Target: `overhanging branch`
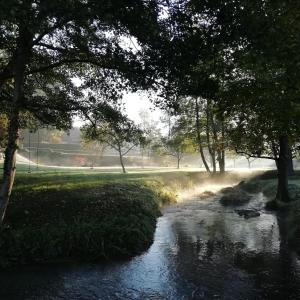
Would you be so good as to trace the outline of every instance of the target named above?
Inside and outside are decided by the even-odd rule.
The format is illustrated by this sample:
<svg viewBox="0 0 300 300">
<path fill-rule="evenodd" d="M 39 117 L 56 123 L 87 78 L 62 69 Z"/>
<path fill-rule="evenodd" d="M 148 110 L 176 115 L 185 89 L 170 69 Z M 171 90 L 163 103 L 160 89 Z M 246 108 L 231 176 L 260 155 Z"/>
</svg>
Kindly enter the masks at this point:
<svg viewBox="0 0 300 300">
<path fill-rule="evenodd" d="M 265 159 L 276 160 L 276 158 L 271 156 L 265 156 L 255 155 L 248 153 L 244 151 L 238 151 L 236 148 L 235 150 L 237 154 L 240 154 L 246 156 L 248 156 L 250 158 L 258 158 Z"/>
<path fill-rule="evenodd" d="M 25 73 L 27 75 L 42 72 L 47 70 L 52 69 L 66 65 L 76 63 L 82 63 L 89 64 L 104 68 L 111 68 L 111 64 L 104 64 L 103 62 L 99 62 L 98 60 L 87 59 L 85 58 L 83 59 L 77 58 L 73 59 L 64 59 L 54 63 L 34 69 L 30 70 Z"/>
</svg>

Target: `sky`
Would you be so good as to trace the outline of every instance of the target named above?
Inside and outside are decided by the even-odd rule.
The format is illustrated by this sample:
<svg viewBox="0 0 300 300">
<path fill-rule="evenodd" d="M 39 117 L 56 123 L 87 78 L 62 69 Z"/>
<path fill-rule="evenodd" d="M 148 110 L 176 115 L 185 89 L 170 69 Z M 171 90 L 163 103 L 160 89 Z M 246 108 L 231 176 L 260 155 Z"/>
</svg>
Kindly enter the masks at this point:
<svg viewBox="0 0 300 300">
<path fill-rule="evenodd" d="M 151 118 L 156 121 L 159 121 L 160 116 L 162 116 L 162 111 L 154 106 L 150 101 L 146 93 L 129 93 L 125 94 L 122 100 L 124 104 L 126 111 L 126 113 L 131 120 L 138 124 L 141 120 L 139 116 L 140 111 L 145 110 L 150 111 Z M 79 118 L 78 117 L 74 119 L 73 125 L 74 127 L 78 127 L 82 126 L 84 122 Z"/>
<path fill-rule="evenodd" d="M 150 101 L 146 93 L 142 94 L 134 93 L 128 93 L 123 97 L 123 101 L 125 105 L 126 112 L 129 118 L 138 123 L 141 121 L 140 116 L 139 118 L 139 113 L 144 110 L 152 112 L 151 113 L 151 118 L 156 121 L 159 121 L 159 119 L 162 115 L 162 111 L 154 106 Z"/>
</svg>

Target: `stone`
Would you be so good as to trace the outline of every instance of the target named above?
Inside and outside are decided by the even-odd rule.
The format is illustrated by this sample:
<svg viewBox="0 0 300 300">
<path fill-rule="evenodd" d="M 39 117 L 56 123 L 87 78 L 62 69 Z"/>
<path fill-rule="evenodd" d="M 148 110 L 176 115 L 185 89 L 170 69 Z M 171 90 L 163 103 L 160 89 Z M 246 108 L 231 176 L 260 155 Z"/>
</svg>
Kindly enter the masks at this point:
<svg viewBox="0 0 300 300">
<path fill-rule="evenodd" d="M 247 219 L 255 217 L 259 217 L 260 215 L 260 213 L 258 211 L 250 209 L 236 209 L 235 211 L 239 216 L 243 216 L 246 220 Z"/>
<path fill-rule="evenodd" d="M 231 190 L 226 190 L 225 193 L 222 191 L 224 194 L 221 198 L 220 201 L 222 205 L 227 206 L 239 206 L 245 204 L 246 204 L 251 200 L 251 196 L 247 193 L 242 190 L 235 188 L 236 189 L 231 188 Z"/>
</svg>

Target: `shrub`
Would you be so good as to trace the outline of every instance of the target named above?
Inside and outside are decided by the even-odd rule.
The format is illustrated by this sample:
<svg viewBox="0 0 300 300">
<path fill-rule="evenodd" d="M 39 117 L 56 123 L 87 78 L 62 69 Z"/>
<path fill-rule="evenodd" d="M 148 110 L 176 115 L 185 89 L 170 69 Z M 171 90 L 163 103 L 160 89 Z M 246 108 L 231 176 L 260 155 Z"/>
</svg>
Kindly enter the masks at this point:
<svg viewBox="0 0 300 300">
<path fill-rule="evenodd" d="M 8 210 L 5 226 L 0 229 L 0 266 L 5 267 L 20 264 L 48 262 L 55 260 L 86 260 L 91 261 L 116 257 L 128 257 L 143 251 L 151 244 L 156 224 L 156 219 L 160 214 L 159 207 L 164 203 L 171 201 L 171 195 L 164 192 L 161 183 L 117 183 L 113 184 L 104 184 L 92 189 L 48 190 L 29 191 L 25 193 L 15 193 Z"/>
</svg>

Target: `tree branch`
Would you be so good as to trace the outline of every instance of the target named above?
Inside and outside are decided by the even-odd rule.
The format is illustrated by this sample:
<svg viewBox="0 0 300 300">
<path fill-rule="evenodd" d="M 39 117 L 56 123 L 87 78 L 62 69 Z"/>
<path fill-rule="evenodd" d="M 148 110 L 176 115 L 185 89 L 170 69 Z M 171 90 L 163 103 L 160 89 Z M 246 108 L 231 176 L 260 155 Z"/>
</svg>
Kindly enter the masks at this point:
<svg viewBox="0 0 300 300">
<path fill-rule="evenodd" d="M 250 158 L 258 158 L 265 159 L 276 160 L 276 158 L 275 157 L 267 156 L 263 156 L 255 155 L 242 151 L 238 151 L 236 148 L 235 150 L 237 154 L 239 154 L 248 156 Z"/>
<path fill-rule="evenodd" d="M 38 43 L 37 46 L 43 47 L 49 49 L 49 50 L 58 51 L 62 53 L 67 51 L 69 50 L 63 49 L 65 48 L 55 47 L 55 46 L 44 43 Z"/>
<path fill-rule="evenodd" d="M 45 36 L 49 34 L 55 30 L 60 28 L 61 27 L 65 25 L 69 22 L 71 21 L 70 17 L 69 19 L 65 19 L 63 22 L 59 22 L 55 25 L 47 30 L 39 34 L 37 38 L 32 42 L 32 46 L 37 45 Z"/>
<path fill-rule="evenodd" d="M 134 145 L 130 147 L 127 151 L 122 154 L 122 156 L 126 155 L 129 151 L 133 149 L 136 145 L 134 143 Z"/>
<path fill-rule="evenodd" d="M 46 71 L 46 70 L 55 68 L 60 67 L 64 65 L 76 63 L 84 63 L 93 65 L 98 66 L 104 68 L 111 68 L 111 64 L 106 64 L 106 65 L 102 62 L 101 62 L 94 60 L 83 58 L 85 59 L 76 58 L 74 59 L 64 59 L 54 63 L 34 69 L 31 70 L 26 72 L 25 74 L 27 75 L 41 72 Z"/>
</svg>

